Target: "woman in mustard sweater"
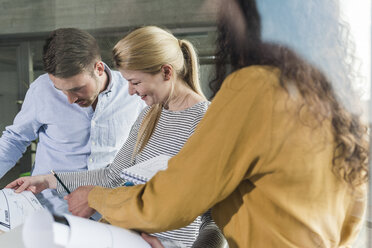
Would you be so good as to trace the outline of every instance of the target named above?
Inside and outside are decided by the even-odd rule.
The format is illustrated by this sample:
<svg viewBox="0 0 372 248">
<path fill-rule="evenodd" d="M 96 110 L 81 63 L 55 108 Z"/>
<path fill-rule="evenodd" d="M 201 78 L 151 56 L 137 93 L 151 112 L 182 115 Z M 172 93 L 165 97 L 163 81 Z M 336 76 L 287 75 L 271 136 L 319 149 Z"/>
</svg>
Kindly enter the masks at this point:
<svg viewBox="0 0 372 248">
<path fill-rule="evenodd" d="M 176 229 L 187 224 L 211 207 L 213 218 L 228 240 L 230 248 L 239 247 L 346 247 L 351 246 L 361 227 L 366 201 L 366 183 L 368 175 L 367 158 L 367 133 L 358 116 L 350 111 L 349 106 L 340 101 L 334 90 L 340 91 L 351 82 L 347 69 L 332 74 L 332 66 L 319 68 L 309 63 L 287 47 L 262 41 L 261 20 L 257 5 L 281 3 L 297 4 L 293 0 L 277 1 L 232 0 L 221 1 L 223 10 L 218 23 L 217 64 L 217 78 L 211 83 L 217 93 L 210 107 L 194 133 L 179 153 L 169 161 L 167 170 L 160 172 L 146 184 L 128 188 L 109 189 L 100 187 L 82 187 L 68 196 L 70 207 L 79 212 L 81 208 L 92 208 L 97 210 L 112 224 L 149 233 Z M 89 207 L 76 205 L 77 199 L 88 196 Z M 232 73 L 223 81 L 227 73 L 227 63 L 231 64 Z M 306 5 L 320 3 L 314 0 L 300 3 Z M 324 59 L 333 52 L 332 46 Z"/>
</svg>

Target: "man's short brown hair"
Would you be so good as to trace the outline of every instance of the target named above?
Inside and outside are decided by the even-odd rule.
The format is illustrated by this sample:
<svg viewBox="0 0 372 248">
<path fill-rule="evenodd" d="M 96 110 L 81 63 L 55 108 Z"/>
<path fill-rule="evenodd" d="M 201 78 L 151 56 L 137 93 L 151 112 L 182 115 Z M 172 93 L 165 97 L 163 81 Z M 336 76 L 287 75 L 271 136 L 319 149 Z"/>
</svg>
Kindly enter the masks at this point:
<svg viewBox="0 0 372 248">
<path fill-rule="evenodd" d="M 93 72 L 95 62 L 101 60 L 100 49 L 94 37 L 85 31 L 74 28 L 62 28 L 53 31 L 46 40 L 43 49 L 43 60 L 44 70 L 48 73 L 60 78 L 66 78 L 74 76 L 84 71 L 88 71 Z"/>
</svg>

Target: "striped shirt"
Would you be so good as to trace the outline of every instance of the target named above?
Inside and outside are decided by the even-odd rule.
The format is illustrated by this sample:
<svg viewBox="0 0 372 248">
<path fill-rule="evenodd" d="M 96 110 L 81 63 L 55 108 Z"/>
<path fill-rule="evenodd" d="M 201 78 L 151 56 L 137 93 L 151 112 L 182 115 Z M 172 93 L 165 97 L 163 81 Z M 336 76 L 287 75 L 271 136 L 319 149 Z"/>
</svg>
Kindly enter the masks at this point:
<svg viewBox="0 0 372 248">
<path fill-rule="evenodd" d="M 136 164 L 161 155 L 173 156 L 177 154 L 194 131 L 197 125 L 204 115 L 209 105 L 209 101 L 200 102 L 189 108 L 181 111 L 170 111 L 163 108 L 160 117 L 152 135 L 142 151 L 133 158 L 132 155 L 135 145 L 140 125 L 144 117 L 148 112 L 151 107 L 146 107 L 138 117 L 131 130 L 127 140 L 120 150 L 111 164 L 104 168 L 96 170 L 62 173 L 58 174 L 67 187 L 72 191 L 80 186 L 87 185 L 96 185 L 113 188 L 122 185 L 124 181 L 120 176 L 121 171 Z M 195 221 L 186 227 L 171 231 L 154 234 L 160 238 L 170 239 L 176 243 L 178 247 L 191 247 L 198 235 L 201 221 L 199 216 Z M 63 188 L 57 181 L 57 191 L 60 193 L 65 193 Z"/>
</svg>

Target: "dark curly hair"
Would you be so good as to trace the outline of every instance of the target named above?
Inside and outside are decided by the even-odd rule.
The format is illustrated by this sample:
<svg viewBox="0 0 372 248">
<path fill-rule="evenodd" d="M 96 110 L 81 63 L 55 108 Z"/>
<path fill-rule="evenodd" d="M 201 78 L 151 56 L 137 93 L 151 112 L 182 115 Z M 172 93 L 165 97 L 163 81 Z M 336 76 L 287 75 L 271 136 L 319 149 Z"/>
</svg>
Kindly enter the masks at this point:
<svg viewBox="0 0 372 248">
<path fill-rule="evenodd" d="M 331 83 L 322 71 L 303 59 L 293 51 L 284 45 L 261 41 L 261 21 L 255 0 L 227 0 L 218 20 L 218 33 L 216 51 L 216 65 L 215 78 L 209 83 L 214 98 L 227 74 L 251 65 L 267 65 L 279 68 L 281 72 L 280 79 L 281 86 L 286 90 L 288 82 L 294 82 L 306 104 L 309 106 L 320 125 L 323 120 L 331 118 L 334 136 L 336 144 L 333 157 L 333 172 L 353 187 L 365 183 L 368 179 L 368 153 L 367 128 L 362 123 L 359 115 L 353 113 L 347 109 L 336 95 Z M 351 79 L 347 75 L 338 79 L 338 81 L 334 83 L 351 86 Z M 346 96 L 351 102 L 356 101 L 349 92 Z"/>
</svg>

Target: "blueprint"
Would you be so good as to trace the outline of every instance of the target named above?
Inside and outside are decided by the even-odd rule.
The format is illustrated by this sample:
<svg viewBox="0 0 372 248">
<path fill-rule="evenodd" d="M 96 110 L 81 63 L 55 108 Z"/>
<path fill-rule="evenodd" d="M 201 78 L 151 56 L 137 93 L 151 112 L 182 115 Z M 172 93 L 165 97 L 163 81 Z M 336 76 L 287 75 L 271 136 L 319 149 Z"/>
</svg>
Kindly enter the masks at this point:
<svg viewBox="0 0 372 248">
<path fill-rule="evenodd" d="M 9 230 L 21 225 L 29 214 L 34 212 L 37 210 L 43 209 L 42 205 L 39 202 L 32 192 L 28 191 L 24 191 L 20 193 L 15 193 L 13 189 L 2 189 L 0 192 L 0 232 L 8 232 Z"/>
</svg>

